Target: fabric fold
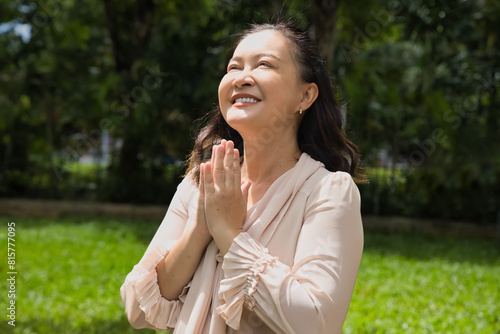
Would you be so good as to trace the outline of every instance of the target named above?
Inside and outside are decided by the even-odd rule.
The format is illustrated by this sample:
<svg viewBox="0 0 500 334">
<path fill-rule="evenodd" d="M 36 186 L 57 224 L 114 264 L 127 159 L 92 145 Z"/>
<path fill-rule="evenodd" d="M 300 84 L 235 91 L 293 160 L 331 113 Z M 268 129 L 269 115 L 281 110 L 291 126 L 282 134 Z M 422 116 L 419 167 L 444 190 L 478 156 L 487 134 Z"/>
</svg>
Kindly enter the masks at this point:
<svg viewBox="0 0 500 334">
<path fill-rule="evenodd" d="M 184 299 L 189 289 L 189 285 L 184 288 L 178 300 L 167 300 L 161 294 L 158 282 L 156 267 L 164 257 L 168 254 L 168 250 L 163 245 L 159 245 L 145 255 L 141 261 L 127 277 L 126 281 L 133 282 L 133 287 L 135 291 L 140 308 L 144 313 L 146 321 L 157 328 L 165 329 L 175 327 Z"/>
<path fill-rule="evenodd" d="M 247 233 L 243 232 L 238 235 L 234 240 L 228 252 L 224 258 L 224 262 L 222 266 L 224 273 L 224 279 L 220 282 L 219 297 L 226 302 L 217 308 L 217 311 L 226 322 L 227 325 L 236 330 L 240 329 L 240 319 L 245 305 L 251 312 L 255 305 L 255 300 L 253 296 L 256 290 L 261 274 L 269 264 L 278 261 L 276 257 L 271 256 L 266 248 L 259 244 Z"/>
<path fill-rule="evenodd" d="M 202 260 L 195 273 L 191 282 L 190 293 L 187 295 L 183 309 L 180 314 L 173 334 L 194 333 L 202 333 L 208 313 L 210 308 L 216 273 L 217 263 L 216 257 L 219 250 L 214 240 L 208 245 Z"/>
<path fill-rule="evenodd" d="M 259 202 L 248 210 L 246 218 L 242 229 L 255 239 L 258 240 L 262 245 L 267 246 L 279 226 L 278 222 L 282 221 L 295 197 L 306 181 L 320 169 L 325 166 L 322 163 L 313 159 L 307 153 L 303 153 L 295 166 L 276 179 Z M 272 203 L 272 205 L 266 205 L 263 203 Z"/>
</svg>

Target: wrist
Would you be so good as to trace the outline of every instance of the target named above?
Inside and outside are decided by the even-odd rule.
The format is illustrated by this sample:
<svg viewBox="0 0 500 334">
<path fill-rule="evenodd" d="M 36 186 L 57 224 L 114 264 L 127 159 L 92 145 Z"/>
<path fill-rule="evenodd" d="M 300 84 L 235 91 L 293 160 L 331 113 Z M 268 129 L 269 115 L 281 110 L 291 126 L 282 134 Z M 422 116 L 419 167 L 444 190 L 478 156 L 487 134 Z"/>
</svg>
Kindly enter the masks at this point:
<svg viewBox="0 0 500 334">
<path fill-rule="evenodd" d="M 243 232 L 243 228 L 233 228 L 229 229 L 225 228 L 227 229 L 222 229 L 219 231 L 214 231 L 213 237 L 220 251 L 223 256 L 227 253 L 234 240 L 239 234 Z"/>
</svg>

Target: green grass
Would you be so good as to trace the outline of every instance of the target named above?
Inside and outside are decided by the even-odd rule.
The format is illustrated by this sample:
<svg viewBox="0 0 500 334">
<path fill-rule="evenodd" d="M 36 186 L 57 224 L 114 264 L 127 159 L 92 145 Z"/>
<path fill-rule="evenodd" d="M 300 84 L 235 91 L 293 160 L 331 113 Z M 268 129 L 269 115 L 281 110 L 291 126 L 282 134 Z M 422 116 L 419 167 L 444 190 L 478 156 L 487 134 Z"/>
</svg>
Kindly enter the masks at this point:
<svg viewBox="0 0 500 334">
<path fill-rule="evenodd" d="M 365 238 L 365 251 L 349 313 L 344 328 L 344 333 L 500 333 L 500 245 L 495 241 L 420 237 L 416 236 L 367 234 Z M 159 222 L 145 222 L 104 219 L 65 218 L 56 220 L 38 219 L 16 219 L 17 301 L 17 320 L 15 329 L 8 325 L 3 311 L 0 333 L 157 333 L 152 330 L 134 330 L 128 323 L 124 315 L 119 289 L 126 275 L 139 260 L 157 228 Z M 6 291 L 7 261 L 2 259 L 0 266 L 2 274 L 1 291 Z M 7 218 L 1 218 L 3 231 L 0 235 L 2 245 L 6 245 Z M 5 310 L 8 300 L 2 295 L 0 309 Z M 2 246 L 0 255 L 6 259 L 6 247 Z"/>
<path fill-rule="evenodd" d="M 345 333 L 500 333 L 500 243 L 493 241 L 399 235 L 375 235 L 367 234 L 365 238 L 365 250 L 350 309 L 344 328 Z"/>
<path fill-rule="evenodd" d="M 15 219 L 16 226 L 17 288 L 17 317 L 16 326 L 14 330 L 3 320 L 0 324 L 0 333 L 156 333 L 152 330 L 135 330 L 127 323 L 119 293 L 119 289 L 126 275 L 139 260 L 157 228 L 158 222 L 152 223 L 97 219 L 71 218 L 60 220 L 34 219 Z M 1 232 L 4 246 L 7 229 L 7 219 L 3 218 L 5 230 Z M 6 261 L 1 261 L 0 266 L 2 273 L 7 273 Z M 5 281 L 2 279 L 2 291 L 6 291 Z M 7 302 L 2 296 L 2 311 Z M 0 253 L 5 260 L 5 246 Z"/>
</svg>

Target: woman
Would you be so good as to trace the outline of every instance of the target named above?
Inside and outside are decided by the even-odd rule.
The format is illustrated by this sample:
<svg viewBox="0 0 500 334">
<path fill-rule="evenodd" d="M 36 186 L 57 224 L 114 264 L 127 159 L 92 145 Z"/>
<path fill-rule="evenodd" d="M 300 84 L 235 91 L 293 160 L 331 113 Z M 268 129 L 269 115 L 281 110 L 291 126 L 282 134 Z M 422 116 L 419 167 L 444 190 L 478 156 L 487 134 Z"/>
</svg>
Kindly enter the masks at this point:
<svg viewBox="0 0 500 334">
<path fill-rule="evenodd" d="M 121 291 L 129 322 L 136 328 L 147 327 L 157 329 L 175 328 L 175 333 L 340 333 L 350 302 L 362 254 L 363 242 L 359 192 L 353 180 L 357 175 L 358 152 L 356 146 L 346 139 L 342 127 L 342 115 L 335 98 L 331 81 L 314 44 L 307 35 L 286 22 L 273 25 L 255 25 L 241 35 L 219 87 L 219 106 L 213 111 L 208 125 L 200 131 L 190 158 L 190 166 L 171 203 L 167 214 L 143 257 L 127 277 Z"/>
</svg>

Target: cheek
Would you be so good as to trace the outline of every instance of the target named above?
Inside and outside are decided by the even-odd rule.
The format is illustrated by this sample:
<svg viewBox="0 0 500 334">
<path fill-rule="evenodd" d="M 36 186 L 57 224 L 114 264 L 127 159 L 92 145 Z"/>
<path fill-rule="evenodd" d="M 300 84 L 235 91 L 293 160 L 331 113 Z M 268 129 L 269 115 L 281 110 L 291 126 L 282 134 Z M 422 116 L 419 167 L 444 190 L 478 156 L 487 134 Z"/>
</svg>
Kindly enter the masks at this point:
<svg viewBox="0 0 500 334">
<path fill-rule="evenodd" d="M 230 88 L 231 86 L 231 81 L 228 77 L 228 75 L 225 75 L 220 82 L 218 89 L 218 93 L 219 101 L 220 104 L 223 103 L 227 102 L 228 97 Z"/>
<path fill-rule="evenodd" d="M 232 81 L 227 74 L 221 80 L 219 84 L 218 91 L 218 98 L 220 110 L 224 119 L 225 119 L 227 123 L 227 113 L 230 107 L 231 107 L 231 103 L 229 102 L 229 98 L 230 92 L 232 85 Z"/>
</svg>

